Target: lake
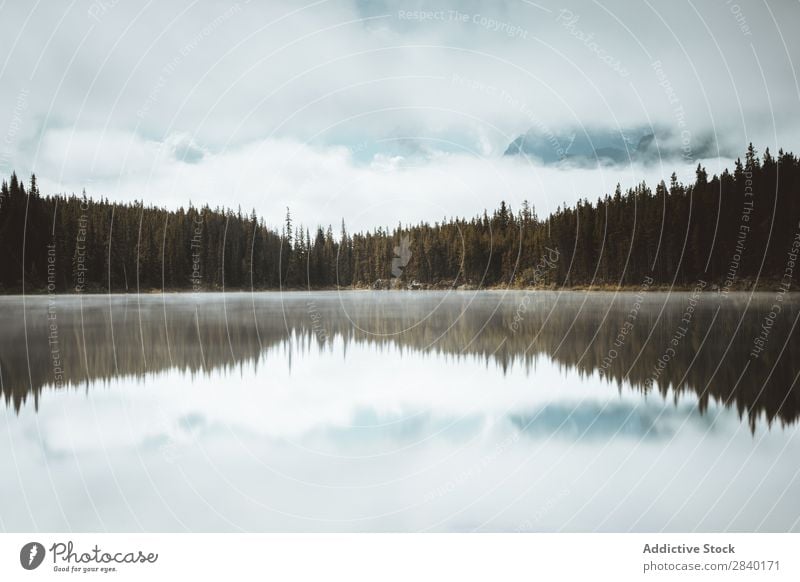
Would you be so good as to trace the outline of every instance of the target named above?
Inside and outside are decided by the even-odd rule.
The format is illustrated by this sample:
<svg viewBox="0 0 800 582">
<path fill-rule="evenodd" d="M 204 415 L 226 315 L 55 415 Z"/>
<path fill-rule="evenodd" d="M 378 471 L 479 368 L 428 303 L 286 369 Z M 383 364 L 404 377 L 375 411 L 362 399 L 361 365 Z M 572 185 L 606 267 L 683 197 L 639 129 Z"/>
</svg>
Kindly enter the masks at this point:
<svg viewBox="0 0 800 582">
<path fill-rule="evenodd" d="M 0 297 L 0 389 L 5 400 L 0 420 L 0 529 L 13 531 L 800 531 L 800 440 L 798 436 L 800 344 L 796 330 L 800 301 L 795 295 L 695 293 L 511 292 L 300 291 L 257 293 Z"/>
</svg>

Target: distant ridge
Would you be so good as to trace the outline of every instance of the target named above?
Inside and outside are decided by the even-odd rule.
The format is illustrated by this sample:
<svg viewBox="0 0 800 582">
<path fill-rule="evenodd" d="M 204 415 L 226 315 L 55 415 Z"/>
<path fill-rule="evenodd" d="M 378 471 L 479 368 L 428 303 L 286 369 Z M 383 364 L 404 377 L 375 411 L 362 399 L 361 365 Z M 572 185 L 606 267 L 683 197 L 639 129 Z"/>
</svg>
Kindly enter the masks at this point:
<svg viewBox="0 0 800 582">
<path fill-rule="evenodd" d="M 507 156 L 525 155 L 547 165 L 566 163 L 583 166 L 590 165 L 617 165 L 635 162 L 651 162 L 660 159 L 674 159 L 681 158 L 692 161 L 717 157 L 734 157 L 735 153 L 719 145 L 711 136 L 676 135 L 669 130 L 655 129 L 651 127 L 635 127 L 619 130 L 577 128 L 555 133 L 545 129 L 531 129 L 511 142 L 503 154 Z"/>
</svg>

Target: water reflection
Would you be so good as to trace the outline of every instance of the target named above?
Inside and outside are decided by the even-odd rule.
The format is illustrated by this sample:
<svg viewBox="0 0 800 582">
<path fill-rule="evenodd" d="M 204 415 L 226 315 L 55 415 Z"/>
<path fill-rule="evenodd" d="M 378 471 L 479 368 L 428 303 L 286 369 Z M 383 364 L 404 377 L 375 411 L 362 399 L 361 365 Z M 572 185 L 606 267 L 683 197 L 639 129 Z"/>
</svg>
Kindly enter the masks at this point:
<svg viewBox="0 0 800 582">
<path fill-rule="evenodd" d="M 139 378 L 172 369 L 191 377 L 217 370 L 231 371 L 249 363 L 257 368 L 264 354 L 277 351 L 291 364 L 294 358 L 312 351 L 339 350 L 345 359 L 352 344 L 363 344 L 378 349 L 397 348 L 399 366 L 408 351 L 436 358 L 478 359 L 498 366 L 504 372 L 519 365 L 535 380 L 534 362 L 540 357 L 583 375 L 596 375 L 625 389 L 659 393 L 674 400 L 687 393 L 696 401 L 702 414 L 713 401 L 735 408 L 754 430 L 760 419 L 785 426 L 797 421 L 800 393 L 795 387 L 799 335 L 793 332 L 799 304 L 793 296 L 784 300 L 779 317 L 771 324 L 765 349 L 755 358 L 752 350 L 773 303 L 771 295 L 703 294 L 695 300 L 689 293 L 647 294 L 516 292 L 444 293 L 324 292 L 205 295 L 48 297 L 0 298 L 0 360 L 3 397 L 16 410 L 30 404 L 40 407 L 43 390 L 87 386 L 92 382 L 123 377 Z"/>
<path fill-rule="evenodd" d="M 0 466 L 10 468 L 0 480 L 0 527 L 16 531 L 238 531 L 629 531 L 747 530 L 794 531 L 800 527 L 800 436 L 797 432 L 796 334 L 790 332 L 798 313 L 795 298 L 787 298 L 758 359 L 749 355 L 772 298 L 706 294 L 696 301 L 688 294 L 477 293 L 330 292 L 202 295 L 0 298 L 0 386 L 7 404 L 0 415 Z"/>
</svg>

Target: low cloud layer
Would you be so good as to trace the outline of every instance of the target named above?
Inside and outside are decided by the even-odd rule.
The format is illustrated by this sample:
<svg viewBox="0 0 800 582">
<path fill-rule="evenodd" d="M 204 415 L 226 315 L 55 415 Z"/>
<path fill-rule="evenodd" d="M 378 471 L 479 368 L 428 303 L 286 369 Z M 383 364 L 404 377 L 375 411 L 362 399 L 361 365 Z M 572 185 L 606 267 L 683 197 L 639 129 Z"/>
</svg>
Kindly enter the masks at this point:
<svg viewBox="0 0 800 582">
<path fill-rule="evenodd" d="M 674 170 L 689 178 L 694 157 L 677 155 L 642 166 L 586 169 L 570 173 L 526 160 L 504 160 L 502 155 L 513 141 L 530 130 L 543 134 L 653 128 L 680 147 L 686 142 L 726 158 L 752 141 L 759 147 L 798 149 L 796 110 L 800 96 L 796 65 L 800 45 L 790 28 L 800 9 L 796 4 L 771 2 L 761 5 L 674 3 L 496 2 L 347 1 L 194 3 L 182 0 L 140 5 L 120 0 L 85 0 L 62 6 L 3 5 L 0 26 L 0 158 L 0 171 L 37 172 L 46 191 L 81 191 L 127 201 L 134 198 L 169 206 L 205 202 L 257 209 L 271 220 L 288 205 L 309 223 L 333 223 L 390 200 L 420 200 L 418 211 L 376 213 L 372 218 L 383 224 L 455 213 L 472 215 L 504 198 L 515 204 L 527 197 L 543 212 L 581 197 L 596 198 L 616 185 L 665 178 Z"/>
<path fill-rule="evenodd" d="M 77 192 L 85 185 L 88 194 L 124 201 L 142 200 L 175 209 L 189 203 L 255 211 L 272 225 L 281 224 L 288 205 L 296 220 L 309 227 L 331 224 L 337 229 L 343 218 L 351 230 L 437 220 L 454 216 L 472 216 L 494 208 L 504 199 L 517 211 L 525 199 L 542 215 L 583 198 L 593 199 L 613 191 L 617 183 L 631 187 L 644 179 L 653 186 L 676 170 L 681 181 L 694 180 L 694 162 L 678 160 L 658 161 L 653 163 L 606 166 L 545 165 L 525 156 L 482 156 L 475 152 L 443 152 L 412 155 L 373 153 L 366 162 L 359 159 L 359 150 L 342 146 L 313 146 L 296 140 L 280 139 L 266 140 L 186 160 L 186 154 L 198 148 L 187 143 L 185 136 L 171 136 L 163 142 L 149 141 L 122 133 L 75 133 L 63 130 L 49 132 L 42 144 L 40 162 L 46 176 L 39 181 L 44 192 Z M 701 160 L 711 174 L 731 164 L 728 158 Z M 365 141 L 361 148 L 372 149 L 376 146 Z M 402 144 L 394 144 L 394 149 L 402 150 Z M 94 176 L 88 184 L 85 176 Z"/>
</svg>

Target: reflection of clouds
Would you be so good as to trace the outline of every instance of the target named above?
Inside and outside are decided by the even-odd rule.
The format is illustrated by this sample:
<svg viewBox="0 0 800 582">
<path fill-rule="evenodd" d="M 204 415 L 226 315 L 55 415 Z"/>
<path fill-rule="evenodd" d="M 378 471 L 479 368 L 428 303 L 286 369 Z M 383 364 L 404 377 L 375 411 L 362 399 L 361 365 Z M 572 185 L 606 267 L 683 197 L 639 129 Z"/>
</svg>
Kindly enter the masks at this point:
<svg viewBox="0 0 800 582">
<path fill-rule="evenodd" d="M 602 524 L 605 531 L 625 531 L 636 523 L 636 531 L 660 529 L 669 519 L 671 531 L 687 531 L 716 502 L 702 529 L 714 531 L 726 528 L 733 514 L 744 508 L 736 527 L 754 528 L 777 499 L 778 505 L 760 527 L 765 530 L 784 531 L 796 520 L 800 483 L 793 481 L 800 444 L 795 435 L 763 430 L 757 444 L 746 430 L 735 431 L 738 424 L 733 412 L 703 439 L 703 429 L 691 415 L 690 426 L 667 439 L 585 438 L 576 447 L 568 439 L 512 438 L 520 430 L 509 420 L 478 415 L 463 417 L 451 427 L 447 418 L 425 414 L 389 425 L 398 414 L 359 410 L 351 416 L 358 426 L 319 427 L 298 441 L 270 437 L 248 425 L 194 420 L 191 428 L 203 427 L 193 444 L 182 444 L 175 459 L 165 458 L 159 445 L 169 433 L 150 434 L 123 447 L 112 432 L 126 433 L 129 425 L 122 412 L 116 424 L 103 425 L 102 436 L 118 444 L 104 452 L 99 445 L 92 449 L 63 450 L 55 457 L 42 458 L 41 443 L 32 436 L 33 415 L 22 414 L 20 419 L 0 415 L 0 466 L 15 467 L 9 443 L 13 442 L 20 476 L 37 525 L 33 527 L 17 479 L 0 479 L 0 506 L 7 529 L 63 531 L 87 529 L 177 531 L 184 528 L 201 531 L 412 531 L 428 528 L 445 531 L 511 531 L 530 521 L 529 530 L 555 531 L 581 510 L 568 529 L 588 532 Z M 659 466 L 674 468 L 675 482 L 665 492 L 663 470 L 645 471 L 657 458 Z M 691 413 L 691 407 L 683 402 L 676 413 L 665 413 L 668 423 L 679 421 L 681 412 Z M 53 415 L 45 410 L 38 423 L 47 436 Z M 186 418 L 183 410 L 167 415 L 175 424 Z M 53 484 L 42 478 L 45 461 L 51 468 Z M 747 501 L 766 473 L 769 477 L 755 498 Z M 584 503 L 596 493 L 599 484 L 606 485 L 595 501 L 582 509 Z M 697 477 L 707 473 L 710 459 L 715 460 L 714 470 L 703 483 Z M 578 406 L 568 401 L 560 406 L 560 416 Z M 71 393 L 68 399 L 90 406 L 79 394 Z M 424 440 L 424 436 L 448 426 L 437 438 Z M 56 505 L 55 491 L 64 503 L 64 516 Z M 624 503 L 608 522 L 609 511 L 624 499 Z M 120 398 L 121 386 L 112 386 L 108 393 Z M 656 493 L 662 493 L 655 506 L 646 512 Z M 693 492 L 686 509 L 679 511 L 689 492 Z M 130 402 L 140 415 L 149 410 Z M 89 503 L 96 505 L 102 524 Z M 522 406 L 519 413 L 537 408 Z"/>
<path fill-rule="evenodd" d="M 91 407 L 82 392 L 66 391 L 48 393 L 48 406 L 20 409 L 20 421 L 38 422 L 49 447 L 91 450 L 102 441 L 105 447 L 133 447 L 142 442 L 183 441 L 185 435 L 205 432 L 219 427 L 271 439 L 316 439 L 318 435 L 358 444 L 359 435 L 382 440 L 387 435 L 415 437 L 439 433 L 444 429 L 459 431 L 470 425 L 477 431 L 479 427 L 505 417 L 509 411 L 521 411 L 561 398 L 619 399 L 618 390 L 599 380 L 566 375 L 547 359 L 538 360 L 534 384 L 522 366 L 501 375 L 481 357 L 444 358 L 434 357 L 413 357 L 395 345 L 349 344 L 347 360 L 342 358 L 343 339 L 335 339 L 332 350 L 296 352 L 291 366 L 282 351 L 270 352 L 257 362 L 241 365 L 235 374 L 225 369 L 193 376 L 191 383 L 184 372 L 172 370 L 147 376 L 146 382 L 136 378 L 119 378 L 111 389 L 90 383 Z M 402 368 L 386 374 L 386 362 L 403 362 Z M 359 373 L 354 375 L 351 364 L 357 360 Z M 626 397 L 635 403 L 637 395 L 629 391 Z M 120 417 L 127 421 L 120 427 Z"/>
<path fill-rule="evenodd" d="M 45 406 L 0 414 L 0 466 L 14 467 L 13 452 L 38 529 L 53 531 L 73 529 L 236 531 L 406 531 L 430 528 L 443 531 L 514 530 L 529 520 L 531 530 L 554 531 L 581 509 L 569 529 L 647 530 L 661 527 L 669 519 L 676 532 L 688 529 L 718 500 L 704 528 L 725 529 L 733 513 L 745 508 L 738 523 L 753 527 L 764 519 L 764 503 L 748 498 L 768 470 L 765 493 L 779 508 L 764 521 L 763 529 L 786 530 L 796 518 L 800 483 L 792 481 L 796 465 L 785 462 L 800 453 L 794 432 L 757 428 L 756 440 L 740 424 L 736 411 L 715 406 L 701 418 L 692 393 L 664 399 L 617 387 L 546 358 L 536 360 L 534 377 L 524 366 L 511 366 L 504 373 L 481 357 L 453 358 L 404 350 L 401 365 L 387 373 L 386 361 L 399 361 L 401 348 L 391 343 L 349 343 L 347 359 L 339 336 L 329 350 L 295 350 L 291 369 L 282 349 L 269 352 L 251 364 L 193 375 L 175 370 L 89 383 L 88 389 L 49 391 Z M 0 481 L 0 504 L 6 528 L 33 529 L 20 486 L 13 478 Z M 685 468 L 651 511 L 644 512 L 664 485 L 661 471 L 644 471 L 658 457 L 659 465 Z M 677 511 L 708 469 L 710 458 L 717 464 L 684 511 Z M 580 509 L 596 492 L 598 483 L 607 485 L 594 502 Z M 607 522 L 608 511 L 626 497 L 623 507 Z M 41 477 L 46 464 L 52 470 L 53 486 Z M 55 490 L 62 501 L 66 518 L 57 507 Z M 719 500 L 720 483 L 731 489 Z M 610 437 L 619 428 L 624 438 Z M 640 438 L 651 427 L 651 438 Z"/>
<path fill-rule="evenodd" d="M 385 455 L 411 447 L 423 448 L 432 441 L 445 443 L 450 446 L 468 441 L 486 432 L 491 420 L 484 414 L 473 413 L 462 416 L 439 413 L 433 414 L 429 411 L 420 410 L 415 412 L 402 413 L 379 414 L 374 410 L 359 409 L 353 416 L 353 425 L 327 426 L 321 425 L 302 436 L 300 442 L 311 450 L 332 454 Z M 375 424 L 362 424 L 368 419 Z"/>
<path fill-rule="evenodd" d="M 105 449 L 159 451 L 171 458 L 182 458 L 188 450 L 223 434 L 268 442 L 289 442 L 321 454 L 379 455 L 429 442 L 460 443 L 500 431 L 522 431 L 527 437 L 590 441 L 614 435 L 661 440 L 671 437 L 679 425 L 688 419 L 688 425 L 704 431 L 712 424 L 735 428 L 739 422 L 734 412 L 720 411 L 715 404 L 705 417 L 700 414 L 692 394 L 679 395 L 675 401 L 641 397 L 631 389 L 620 390 L 598 378 L 563 369 L 548 359 L 538 358 L 534 383 L 524 367 L 516 365 L 502 374 L 479 357 L 446 358 L 412 355 L 391 344 L 349 344 L 347 359 L 341 359 L 342 339 L 335 339 L 332 350 L 296 351 L 291 367 L 281 351 L 268 354 L 255 363 L 241 365 L 235 375 L 225 370 L 196 375 L 188 383 L 186 374 L 173 370 L 147 376 L 146 382 L 133 378 L 120 378 L 109 388 L 89 385 L 90 402 L 82 392 L 60 391 L 48 395 L 48 405 L 37 411 L 23 407 L 17 422 L 28 427 L 27 436 L 40 445 L 52 461 L 72 452 L 88 454 Z M 402 368 L 386 375 L 386 362 L 402 360 Z M 352 361 L 359 361 L 359 375 L 352 374 Z"/>
<path fill-rule="evenodd" d="M 598 402 L 584 401 L 572 405 L 565 403 L 550 404 L 523 414 L 512 414 L 512 423 L 528 436 L 538 439 L 551 438 L 590 440 L 605 439 L 609 437 L 654 440 L 661 440 L 672 438 L 680 426 L 686 421 L 697 429 L 708 430 L 713 423 L 712 419 L 716 411 L 707 416 L 701 415 L 697 408 L 686 404 L 675 408 L 669 403 L 664 403 L 660 406 L 655 405 L 618 402 L 604 405 Z"/>
</svg>

